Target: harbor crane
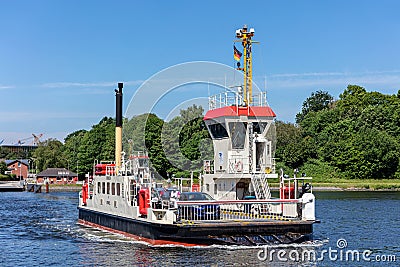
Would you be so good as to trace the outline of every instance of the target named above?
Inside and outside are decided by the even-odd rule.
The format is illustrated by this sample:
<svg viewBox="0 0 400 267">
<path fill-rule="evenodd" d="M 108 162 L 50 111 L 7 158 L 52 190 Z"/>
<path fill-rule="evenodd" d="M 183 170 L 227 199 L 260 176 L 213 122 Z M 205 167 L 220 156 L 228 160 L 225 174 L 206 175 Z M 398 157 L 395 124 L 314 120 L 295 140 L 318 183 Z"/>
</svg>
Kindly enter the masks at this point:
<svg viewBox="0 0 400 267">
<path fill-rule="evenodd" d="M 14 145 L 20 145 L 24 144 L 29 140 L 33 139 L 31 143 L 31 145 L 38 145 L 38 144 L 40 141 L 40 139 L 43 135 L 43 133 L 37 135 L 32 133 L 32 137 L 30 137 L 18 140 L 17 144 Z"/>
</svg>

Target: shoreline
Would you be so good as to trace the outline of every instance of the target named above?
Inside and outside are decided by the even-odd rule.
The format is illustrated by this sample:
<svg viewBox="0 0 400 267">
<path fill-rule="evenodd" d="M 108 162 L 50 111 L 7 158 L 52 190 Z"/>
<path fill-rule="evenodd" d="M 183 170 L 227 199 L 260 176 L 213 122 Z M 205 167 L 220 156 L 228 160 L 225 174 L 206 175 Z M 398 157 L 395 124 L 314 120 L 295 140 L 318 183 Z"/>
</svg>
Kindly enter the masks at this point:
<svg viewBox="0 0 400 267">
<path fill-rule="evenodd" d="M 57 185 L 50 185 L 49 188 L 49 192 L 77 192 L 81 191 L 82 187 L 83 186 L 73 186 L 67 185 L 69 186 Z"/>
<path fill-rule="evenodd" d="M 359 192 L 393 192 L 400 191 L 400 188 L 392 188 L 376 189 L 370 188 L 372 189 L 354 187 L 344 188 L 332 186 L 315 186 L 317 187 L 313 187 L 313 191 L 318 192 L 333 192 L 338 191 Z M 49 191 L 52 192 L 78 192 L 82 189 L 81 188 L 80 186 L 66 186 L 59 185 L 55 186 L 50 186 Z M 279 187 L 271 187 L 272 192 L 273 191 L 279 191 Z"/>
<path fill-rule="evenodd" d="M 332 186 L 326 187 L 324 187 L 316 186 L 312 188 L 313 193 L 314 192 L 326 192 L 333 191 L 331 192 L 339 191 L 358 192 L 393 192 L 400 191 L 400 188 L 388 188 L 376 189 L 370 188 L 372 189 L 362 188 L 353 187 L 345 188 Z M 271 187 L 271 190 L 274 191 L 279 191 L 279 188 L 277 187 Z"/>
<path fill-rule="evenodd" d="M 400 187 L 398 187 L 395 184 L 394 187 L 389 187 L 391 186 L 384 183 L 375 185 L 379 188 L 374 188 L 372 185 L 370 188 L 366 188 L 363 186 L 358 187 L 353 184 L 347 187 L 343 184 L 337 186 L 333 185 L 322 186 L 318 186 L 318 182 L 317 185 L 313 186 L 312 190 L 316 192 L 323 191 L 333 191 L 331 192 L 339 191 L 343 191 L 366 192 L 393 192 L 400 191 Z M 49 190 L 51 192 L 78 192 L 82 189 L 81 185 L 56 185 L 52 184 L 54 185 L 50 185 Z M 279 187 L 275 184 L 270 187 L 272 191 L 279 191 Z M 1 185 L 4 186 L 9 183 L 15 183 L 15 181 L 9 182 L 11 181 L 0 181 Z"/>
</svg>

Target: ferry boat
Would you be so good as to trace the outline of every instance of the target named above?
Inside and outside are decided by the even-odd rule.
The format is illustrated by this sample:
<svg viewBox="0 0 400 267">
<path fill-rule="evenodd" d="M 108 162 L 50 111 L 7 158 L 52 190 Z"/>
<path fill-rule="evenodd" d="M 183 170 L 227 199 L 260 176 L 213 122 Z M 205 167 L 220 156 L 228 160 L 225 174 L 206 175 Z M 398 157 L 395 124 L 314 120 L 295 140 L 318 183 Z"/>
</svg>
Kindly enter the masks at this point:
<svg viewBox="0 0 400 267">
<path fill-rule="evenodd" d="M 212 139 L 214 148 L 214 158 L 204 161 L 203 172 L 199 178 L 200 184 L 200 192 L 181 192 L 180 198 L 171 193 L 167 198 L 163 198 L 155 187 L 149 169 L 149 157 L 144 153 L 131 154 L 126 160 L 122 148 L 122 92 L 123 84 L 119 83 L 116 92 L 116 139 L 115 162 L 101 163 L 95 166 L 92 183 L 84 183 L 79 200 L 79 223 L 85 225 L 123 234 L 153 244 L 206 245 L 220 244 L 229 245 L 246 245 L 253 246 L 269 244 L 303 242 L 312 238 L 313 224 L 319 221 L 315 219 L 315 198 L 312 192 L 311 177 L 298 176 L 298 170 L 291 177 L 276 171 L 274 155 L 276 140 L 274 119 L 276 115 L 267 104 L 265 92 L 252 95 L 252 59 L 251 50 L 254 29 L 249 30 L 245 27 L 236 31 L 237 40 L 243 47 L 243 54 L 235 48 L 235 56 L 237 60 L 243 55 L 243 68 L 238 61 L 237 69 L 244 72 L 244 83 L 233 91 L 209 98 L 209 110 L 203 118 Z M 279 182 L 279 197 L 272 197 L 269 183 L 272 179 Z"/>
</svg>

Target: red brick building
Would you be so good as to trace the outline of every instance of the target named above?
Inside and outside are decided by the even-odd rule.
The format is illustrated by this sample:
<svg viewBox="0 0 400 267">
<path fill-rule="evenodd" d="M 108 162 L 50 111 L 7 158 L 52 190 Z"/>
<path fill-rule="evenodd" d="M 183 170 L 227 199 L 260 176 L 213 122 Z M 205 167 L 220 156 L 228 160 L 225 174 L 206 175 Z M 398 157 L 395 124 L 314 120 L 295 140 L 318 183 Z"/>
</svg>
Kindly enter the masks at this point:
<svg viewBox="0 0 400 267">
<path fill-rule="evenodd" d="M 19 159 L 21 160 L 5 160 L 5 162 L 7 166 L 8 169 L 7 174 L 15 174 L 17 178 L 24 179 L 26 179 L 28 176 L 29 164 L 28 160 L 24 159 Z"/>
<path fill-rule="evenodd" d="M 38 183 L 44 183 L 47 178 L 49 182 L 51 184 L 75 184 L 78 180 L 78 175 L 75 173 L 68 170 L 64 168 L 49 168 L 37 174 L 36 177 Z"/>
</svg>

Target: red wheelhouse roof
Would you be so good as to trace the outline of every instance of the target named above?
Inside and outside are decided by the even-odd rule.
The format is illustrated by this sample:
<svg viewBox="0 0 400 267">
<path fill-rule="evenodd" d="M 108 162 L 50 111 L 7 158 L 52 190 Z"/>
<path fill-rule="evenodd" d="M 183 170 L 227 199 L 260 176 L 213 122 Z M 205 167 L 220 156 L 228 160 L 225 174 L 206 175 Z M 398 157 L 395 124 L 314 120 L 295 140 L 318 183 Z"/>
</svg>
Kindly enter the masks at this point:
<svg viewBox="0 0 400 267">
<path fill-rule="evenodd" d="M 233 117 L 237 116 L 260 117 L 276 117 L 276 115 L 270 107 L 253 106 L 247 107 L 230 106 L 227 106 L 223 107 L 207 111 L 207 112 L 204 117 L 203 120 L 207 120 L 216 118 L 221 117 Z"/>
</svg>

